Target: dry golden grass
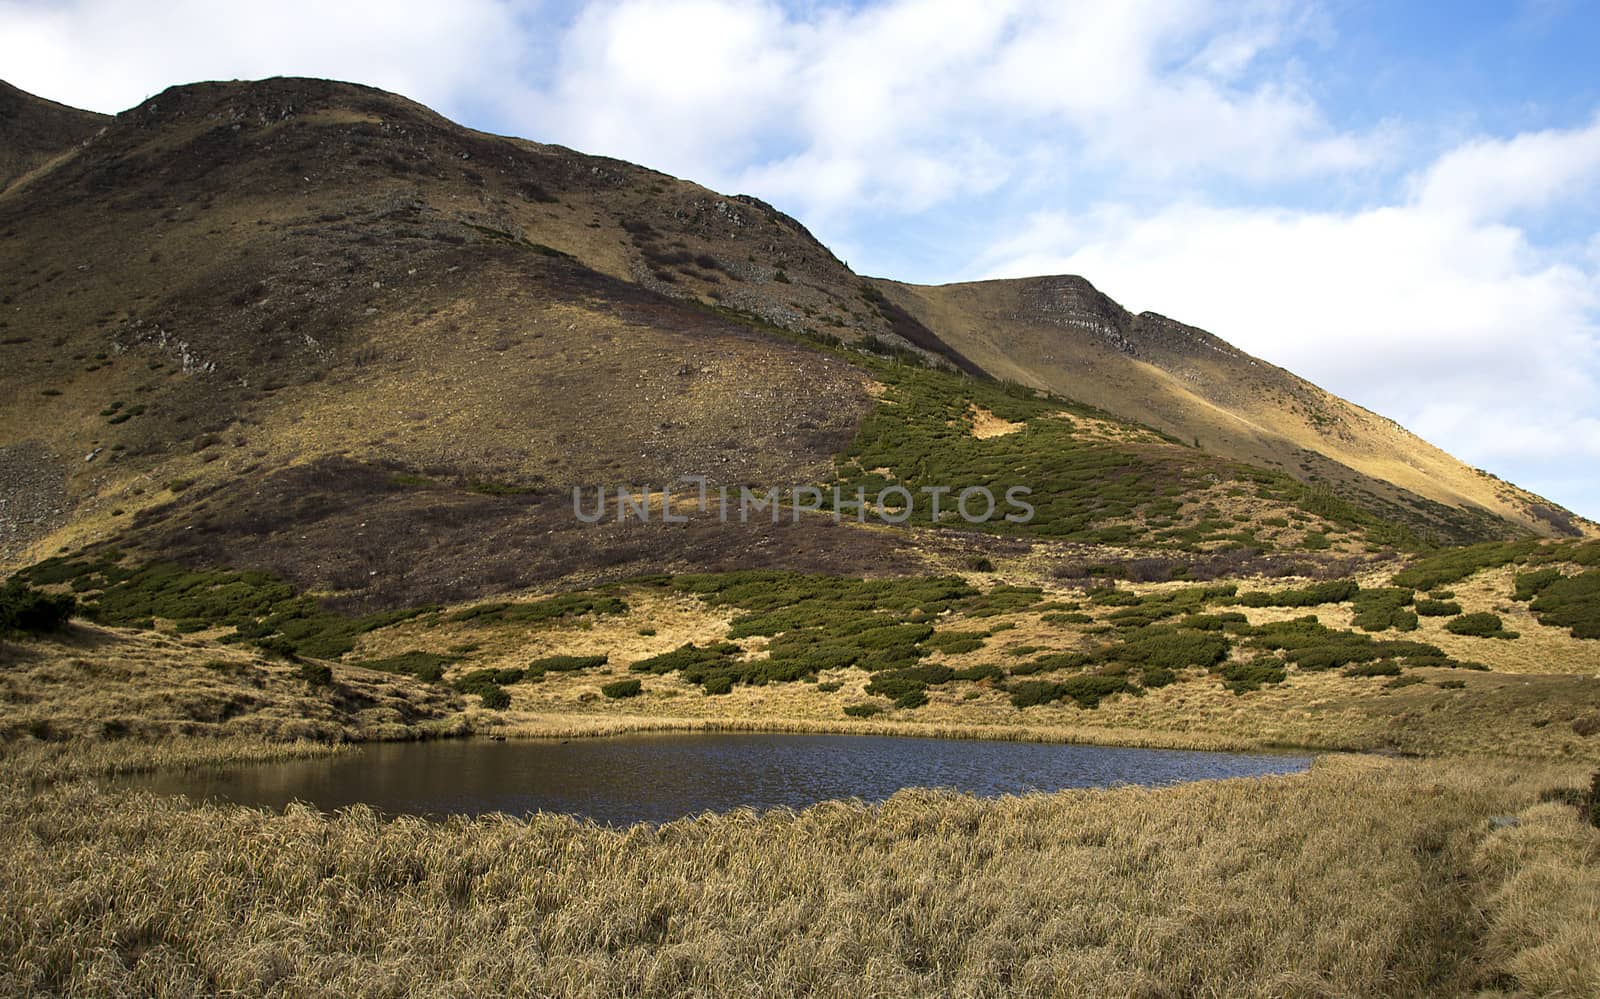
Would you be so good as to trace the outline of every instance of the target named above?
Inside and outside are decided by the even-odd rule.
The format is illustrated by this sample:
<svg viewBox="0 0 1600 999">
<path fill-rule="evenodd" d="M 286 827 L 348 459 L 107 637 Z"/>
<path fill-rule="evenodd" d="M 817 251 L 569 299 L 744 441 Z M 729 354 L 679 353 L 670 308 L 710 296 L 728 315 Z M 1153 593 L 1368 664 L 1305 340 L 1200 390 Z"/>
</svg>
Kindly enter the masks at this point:
<svg viewBox="0 0 1600 999">
<path fill-rule="evenodd" d="M 174 735 L 259 737 L 277 741 L 406 739 L 460 732 L 462 699 L 449 691 L 400 676 L 344 666 L 336 669 L 336 684 L 315 687 L 298 677 L 296 666 L 203 638 L 76 623 L 65 637 L 42 642 L 0 642 L 0 738 L 75 739 L 157 739 Z"/>
<path fill-rule="evenodd" d="M 1496 831 L 1483 842 L 1476 857 L 1477 876 L 1486 884 L 1499 884 L 1487 900 L 1488 929 L 1484 939 L 1485 961 L 1501 970 L 1524 992 L 1545 995 L 1593 995 L 1600 986 L 1600 838 L 1600 829 L 1584 824 L 1572 808 L 1552 803 L 1539 805 L 1520 813 L 1517 825 Z"/>
<path fill-rule="evenodd" d="M 904 791 L 880 806 L 830 802 L 799 812 L 733 813 L 615 831 L 565 818 L 383 821 L 364 808 L 329 817 L 294 806 L 282 814 L 120 791 L 80 780 L 33 787 L 8 759 L 0 791 L 0 817 L 10 832 L 0 845 L 0 992 L 471 995 L 1361 995 L 1457 994 L 1483 984 L 1530 989 L 1556 982 L 1587 995 L 1600 985 L 1583 945 L 1587 910 L 1543 874 L 1567 864 L 1592 879 L 1593 835 L 1543 807 L 1518 837 L 1488 836 L 1488 817 L 1527 808 L 1546 787 L 1572 785 L 1582 776 L 1569 768 L 1334 758 L 1301 776 L 979 800 L 949 793 Z M 1539 949 L 1518 916 L 1534 898 L 1549 902 L 1537 927 L 1563 947 Z"/>
<path fill-rule="evenodd" d="M 972 422 L 971 431 L 972 436 L 978 439 L 987 439 L 1010 434 L 1022 430 L 1026 425 L 1025 423 L 1008 421 L 982 407 L 974 405 L 969 410 Z"/>
</svg>

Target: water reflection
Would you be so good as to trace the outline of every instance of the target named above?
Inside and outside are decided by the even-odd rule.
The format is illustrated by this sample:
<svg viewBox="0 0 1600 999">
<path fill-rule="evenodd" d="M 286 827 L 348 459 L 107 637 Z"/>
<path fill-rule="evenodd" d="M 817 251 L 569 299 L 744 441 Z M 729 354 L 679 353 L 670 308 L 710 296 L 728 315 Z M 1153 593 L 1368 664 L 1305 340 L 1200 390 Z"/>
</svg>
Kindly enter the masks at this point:
<svg viewBox="0 0 1600 999">
<path fill-rule="evenodd" d="M 985 796 L 1119 784 L 1155 785 L 1200 779 L 1281 774 L 1305 769 L 1307 757 L 1021 743 L 838 735 L 762 735 L 662 734 L 561 742 L 543 740 L 500 742 L 473 740 L 373 745 L 339 757 L 185 773 L 161 773 L 130 779 L 127 783 L 163 792 L 278 808 L 299 800 L 329 811 L 363 802 L 388 814 L 443 815 L 547 811 L 577 814 L 610 824 L 671 820 L 689 814 L 742 807 L 803 807 L 824 800 L 854 797 L 876 802 L 907 786 L 946 787 Z"/>
</svg>

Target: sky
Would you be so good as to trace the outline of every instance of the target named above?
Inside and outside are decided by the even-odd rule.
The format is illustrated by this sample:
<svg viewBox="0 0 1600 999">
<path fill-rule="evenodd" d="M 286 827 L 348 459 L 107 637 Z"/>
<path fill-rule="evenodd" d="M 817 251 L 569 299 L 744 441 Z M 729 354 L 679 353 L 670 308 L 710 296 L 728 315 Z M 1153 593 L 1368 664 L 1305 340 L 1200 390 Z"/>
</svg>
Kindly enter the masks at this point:
<svg viewBox="0 0 1600 999">
<path fill-rule="evenodd" d="M 925 283 L 1056 273 L 1080 273 L 1133 311 L 1152 310 L 1195 325 L 1393 419 L 1465 460 L 1600 520 L 1600 59 L 1600 4 L 1578 0 L 1424 3 L 1377 0 L 1042 0 L 897 0 L 857 3 L 722 0 L 225 2 L 215 0 L 0 0 L 0 78 L 52 100 L 112 113 L 178 82 L 285 75 L 331 76 L 396 90 L 472 127 L 624 158 L 730 193 L 752 193 L 798 218 L 859 273 Z"/>
</svg>

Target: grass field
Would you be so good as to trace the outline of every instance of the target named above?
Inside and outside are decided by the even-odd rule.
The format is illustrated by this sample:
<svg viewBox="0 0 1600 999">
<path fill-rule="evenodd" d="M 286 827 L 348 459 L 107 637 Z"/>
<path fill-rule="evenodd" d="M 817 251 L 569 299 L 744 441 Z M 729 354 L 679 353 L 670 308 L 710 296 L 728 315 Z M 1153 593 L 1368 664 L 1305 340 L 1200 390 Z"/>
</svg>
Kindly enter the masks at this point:
<svg viewBox="0 0 1600 999">
<path fill-rule="evenodd" d="M 732 813 L 616 832 L 566 818 L 383 821 L 361 808 L 329 817 L 295 807 L 281 814 L 124 792 L 66 777 L 59 749 L 6 754 L 0 812 L 9 831 L 1 846 L 0 991 L 168 994 L 241 991 L 289 994 L 784 995 L 1427 995 L 1475 991 L 1591 995 L 1600 984 L 1596 939 L 1600 834 L 1564 805 L 1538 803 L 1542 792 L 1579 786 L 1584 775 L 1571 766 L 1328 757 L 1303 776 L 981 800 L 945 793 L 903 792 L 881 806 L 829 803 L 800 812 Z M 1495 815 L 1518 815 L 1521 825 L 1490 831 Z"/>
</svg>

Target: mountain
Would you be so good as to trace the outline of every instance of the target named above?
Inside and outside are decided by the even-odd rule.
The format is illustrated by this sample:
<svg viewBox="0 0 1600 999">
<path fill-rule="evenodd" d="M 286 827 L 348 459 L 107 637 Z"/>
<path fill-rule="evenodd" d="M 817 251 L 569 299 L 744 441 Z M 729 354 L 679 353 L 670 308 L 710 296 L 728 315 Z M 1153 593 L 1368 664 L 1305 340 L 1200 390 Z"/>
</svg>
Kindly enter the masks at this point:
<svg viewBox="0 0 1600 999">
<path fill-rule="evenodd" d="M 0 81 L 0 191 L 23 179 L 31 172 L 85 141 L 111 121 L 108 116 L 76 109 L 36 97 Z"/>
<path fill-rule="evenodd" d="M 1580 536 L 1587 526 L 1552 503 L 1481 470 L 1470 467 L 1388 419 L 1338 397 L 1285 370 L 1247 354 L 1210 333 L 1151 312 L 1132 315 L 1079 276 L 1056 276 L 923 287 L 888 281 L 873 282 L 890 299 L 994 375 L 1090 402 L 1126 419 L 1144 423 L 1238 460 L 1284 470 L 1304 481 L 1325 483 L 1337 492 L 1387 507 L 1408 506 L 1441 523 L 1457 522 L 1468 535 L 1473 530 L 1466 521 L 1489 514 L 1545 536 Z"/>
<path fill-rule="evenodd" d="M 18 137 L 0 199 L 0 472 L 0 561 L 14 567 L 69 548 L 113 546 L 199 564 L 266 569 L 352 606 L 390 606 L 659 571 L 767 566 L 852 571 L 941 567 L 966 548 L 1062 559 L 1072 546 L 1103 546 L 1119 558 L 1240 551 L 1315 559 L 1365 557 L 1392 547 L 1593 531 L 1567 511 L 1468 468 L 1392 424 L 1192 328 L 1152 315 L 1131 316 L 1078 277 L 923 288 L 858 277 L 793 219 L 753 197 L 726 196 L 633 164 L 463 128 L 406 99 L 357 85 L 302 78 L 176 86 L 109 120 L 6 90 L 6 129 Z M 1034 525 L 975 533 L 826 521 L 722 525 L 703 518 L 666 531 L 609 523 L 587 530 L 571 516 L 571 489 L 602 484 L 658 485 L 695 473 L 722 485 L 932 484 L 934 474 L 1009 483 L 1027 472 L 1046 500 Z"/>
</svg>

